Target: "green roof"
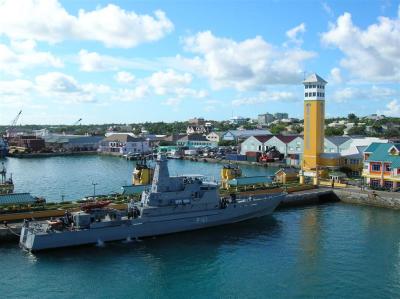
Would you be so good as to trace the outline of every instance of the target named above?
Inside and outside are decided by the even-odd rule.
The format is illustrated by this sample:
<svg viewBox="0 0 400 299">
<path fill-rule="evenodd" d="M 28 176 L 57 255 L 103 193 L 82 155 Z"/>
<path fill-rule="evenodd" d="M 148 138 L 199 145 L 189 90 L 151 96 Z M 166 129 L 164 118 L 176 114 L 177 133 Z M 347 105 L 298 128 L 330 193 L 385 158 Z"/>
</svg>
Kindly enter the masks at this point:
<svg viewBox="0 0 400 299">
<path fill-rule="evenodd" d="M 374 142 L 370 144 L 364 151 L 366 153 L 370 153 L 374 152 L 377 147 L 382 143 L 379 143 Z"/>
<path fill-rule="evenodd" d="M 386 143 L 372 143 L 366 150 L 366 152 L 371 152 L 371 155 L 368 157 L 367 162 L 383 162 L 390 163 L 392 168 L 400 168 L 400 155 L 391 155 L 388 150 L 394 146 L 397 148 L 400 147 L 400 144 Z M 372 150 L 370 149 L 373 144 Z"/>
<path fill-rule="evenodd" d="M 228 181 L 228 184 L 231 186 L 243 186 L 247 185 L 260 184 L 271 183 L 272 181 L 273 180 L 269 177 L 265 176 L 255 176 L 251 177 L 241 177 L 233 179 Z"/>
</svg>

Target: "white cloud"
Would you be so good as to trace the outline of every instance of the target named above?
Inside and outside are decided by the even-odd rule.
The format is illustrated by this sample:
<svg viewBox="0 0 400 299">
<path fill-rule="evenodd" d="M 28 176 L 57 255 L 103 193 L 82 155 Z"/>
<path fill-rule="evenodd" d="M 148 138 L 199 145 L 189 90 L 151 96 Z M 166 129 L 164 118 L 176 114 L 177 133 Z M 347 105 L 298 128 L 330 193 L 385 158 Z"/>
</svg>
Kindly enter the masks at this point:
<svg viewBox="0 0 400 299">
<path fill-rule="evenodd" d="M 210 31 L 198 33 L 185 39 L 184 44 L 186 50 L 199 55 L 193 58 L 184 58 L 177 56 L 178 65 L 194 72 L 199 73 L 208 78 L 214 88 L 219 89 L 225 87 L 232 87 L 238 90 L 245 90 L 263 87 L 268 84 L 299 84 L 302 76 L 302 62 L 315 56 L 315 53 L 298 49 L 277 48 L 267 43 L 263 38 L 259 36 L 239 42 L 226 38 L 215 37 Z"/>
<path fill-rule="evenodd" d="M 263 104 L 269 102 L 291 102 L 295 101 L 299 99 L 295 94 L 291 92 L 281 91 L 275 91 L 271 92 L 263 91 L 264 92 L 260 92 L 257 96 L 247 97 L 240 98 L 232 101 L 232 105 L 234 106 L 251 105 Z"/>
<path fill-rule="evenodd" d="M 338 68 L 336 67 L 332 69 L 331 68 L 330 75 L 332 83 L 342 83 L 343 79 L 342 80 L 341 70 Z"/>
<path fill-rule="evenodd" d="M 76 80 L 71 76 L 58 72 L 51 72 L 46 74 L 37 76 L 36 78 L 36 82 L 38 89 L 44 92 L 55 92 L 60 93 L 79 92 L 80 88 Z"/>
<path fill-rule="evenodd" d="M 176 99 L 191 98 L 204 98 L 209 94 L 204 90 L 198 90 L 190 88 L 190 85 L 193 79 L 191 74 L 187 73 L 179 73 L 169 68 L 168 70 L 155 72 L 149 76 L 135 81 L 136 85 L 132 88 L 119 90 L 113 98 L 116 100 L 129 101 L 135 101 L 143 98 L 147 96 L 152 96 L 167 97 Z"/>
<path fill-rule="evenodd" d="M 111 88 L 105 85 L 98 85 L 90 83 L 88 84 L 79 84 L 74 77 L 58 72 L 52 72 L 40 75 L 35 78 L 36 88 L 40 95 L 64 102 L 68 103 L 93 102 L 97 101 L 99 95 L 110 93 L 112 92 Z"/>
<path fill-rule="evenodd" d="M 291 29 L 286 32 L 286 36 L 288 37 L 291 42 L 298 46 L 300 46 L 303 42 L 302 38 L 299 37 L 299 34 L 303 33 L 306 31 L 306 27 L 304 23 L 301 23 L 301 24 Z"/>
<path fill-rule="evenodd" d="M 384 116 L 385 115 L 387 116 L 400 117 L 400 102 L 397 100 L 393 100 L 386 105 L 387 110 L 383 111 Z M 382 113 L 378 113 L 381 114 L 382 114 Z"/>
<path fill-rule="evenodd" d="M 115 68 L 109 61 L 97 53 L 95 52 L 89 52 L 86 50 L 81 50 L 79 53 L 80 70 L 87 72 L 102 71 L 111 70 Z"/>
<path fill-rule="evenodd" d="M 125 71 L 120 71 L 122 72 L 118 72 L 115 76 L 115 80 L 119 83 L 130 83 L 134 81 L 135 80 L 135 76 L 134 75 L 130 73 Z"/>
<path fill-rule="evenodd" d="M 78 59 L 80 66 L 80 70 L 88 72 L 110 71 L 114 71 L 122 69 L 138 69 L 142 70 L 151 71 L 159 70 L 166 62 L 160 61 L 163 59 L 151 59 L 137 58 L 115 57 L 113 56 L 100 54 L 96 52 L 90 52 L 84 49 L 81 49 L 78 55 Z"/>
<path fill-rule="evenodd" d="M 347 87 L 340 89 L 335 90 L 332 96 L 332 100 L 338 103 L 345 103 L 356 100 L 367 101 L 377 101 L 386 100 L 394 96 L 400 96 L 400 92 L 390 88 L 373 85 L 374 86 L 368 87 L 363 86 L 359 87 Z"/>
<path fill-rule="evenodd" d="M 92 11 L 79 10 L 78 16 L 70 15 L 63 6 L 56 0 L 5 0 L 0 2 L 0 32 L 12 39 L 30 39 L 52 43 L 60 42 L 66 40 L 81 40 L 98 41 L 104 44 L 108 47 L 113 47 L 130 48 L 142 43 L 159 40 L 172 31 L 174 27 L 163 11 L 158 10 L 154 12 L 154 16 L 148 15 L 139 15 L 132 11 L 127 11 L 113 4 L 109 4 L 104 7 L 98 7 Z"/>
<path fill-rule="evenodd" d="M 165 71 L 161 71 L 153 73 L 148 79 L 149 84 L 153 89 L 155 94 L 160 95 L 164 95 L 168 93 L 172 93 L 177 91 L 184 86 L 189 85 L 192 81 L 192 76 L 188 73 L 180 74 L 171 69 Z"/>
<path fill-rule="evenodd" d="M 329 3 L 324 2 L 320 3 L 322 4 L 322 7 L 325 12 L 331 17 L 335 16 L 334 15 L 332 8 L 327 4 Z"/>
<path fill-rule="evenodd" d="M 340 61 L 341 66 L 349 70 L 354 77 L 368 81 L 378 81 L 399 82 L 400 78 L 400 17 L 393 19 L 382 17 L 378 18 L 378 23 L 370 25 L 367 29 L 363 30 L 353 24 L 350 13 L 345 13 L 338 18 L 336 24 L 332 25 L 329 31 L 322 34 L 321 41 L 326 45 L 337 47 L 346 56 Z"/>
<path fill-rule="evenodd" d="M 128 89 L 120 89 L 116 91 L 112 97 L 113 100 L 119 101 L 132 102 L 137 101 L 142 99 L 150 94 L 149 87 L 145 85 L 139 85 L 134 88 Z"/>
<path fill-rule="evenodd" d="M 0 44 L 0 71 L 6 73 L 14 75 L 20 75 L 24 69 L 36 67 L 53 67 L 58 68 L 63 67 L 63 62 L 58 58 L 57 58 L 49 52 L 40 52 L 35 50 L 36 44 L 32 41 L 26 41 L 22 42 L 11 42 L 12 47 L 2 44 Z"/>
<path fill-rule="evenodd" d="M 179 106 L 182 101 L 182 99 L 180 98 L 169 98 L 162 104 L 169 106 Z"/>
</svg>

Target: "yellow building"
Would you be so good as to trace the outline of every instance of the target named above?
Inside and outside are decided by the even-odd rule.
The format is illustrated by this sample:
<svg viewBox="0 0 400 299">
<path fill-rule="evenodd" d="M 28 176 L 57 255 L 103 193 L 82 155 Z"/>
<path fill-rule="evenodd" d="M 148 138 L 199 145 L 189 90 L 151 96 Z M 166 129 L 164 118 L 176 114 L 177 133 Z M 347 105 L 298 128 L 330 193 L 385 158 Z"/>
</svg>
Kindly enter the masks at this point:
<svg viewBox="0 0 400 299">
<path fill-rule="evenodd" d="M 324 151 L 324 133 L 325 111 L 325 89 L 326 81 L 316 74 L 312 74 L 303 81 L 304 87 L 304 151 L 302 163 L 302 170 L 300 174 L 300 180 L 304 182 L 304 177 L 311 177 L 316 178 L 317 176 L 318 170 L 322 162 L 326 163 L 326 161 L 322 161 L 321 155 Z"/>
</svg>

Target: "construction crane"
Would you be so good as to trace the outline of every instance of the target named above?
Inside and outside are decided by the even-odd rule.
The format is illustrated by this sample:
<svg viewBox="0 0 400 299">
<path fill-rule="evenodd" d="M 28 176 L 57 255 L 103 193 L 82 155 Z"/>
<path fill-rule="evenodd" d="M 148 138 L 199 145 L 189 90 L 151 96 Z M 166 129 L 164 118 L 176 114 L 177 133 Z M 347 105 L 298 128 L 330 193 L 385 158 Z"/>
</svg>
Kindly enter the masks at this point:
<svg viewBox="0 0 400 299">
<path fill-rule="evenodd" d="M 82 119 L 81 117 L 80 119 L 76 121 L 76 122 L 71 125 L 73 126 L 77 126 L 75 125 L 81 124 L 79 123 L 83 120 Z"/>
<path fill-rule="evenodd" d="M 6 138 L 8 139 L 14 137 L 15 137 L 15 128 L 20 117 L 22 113 L 22 110 L 19 111 L 19 112 L 13 120 L 10 125 L 7 129 L 6 132 Z"/>
</svg>

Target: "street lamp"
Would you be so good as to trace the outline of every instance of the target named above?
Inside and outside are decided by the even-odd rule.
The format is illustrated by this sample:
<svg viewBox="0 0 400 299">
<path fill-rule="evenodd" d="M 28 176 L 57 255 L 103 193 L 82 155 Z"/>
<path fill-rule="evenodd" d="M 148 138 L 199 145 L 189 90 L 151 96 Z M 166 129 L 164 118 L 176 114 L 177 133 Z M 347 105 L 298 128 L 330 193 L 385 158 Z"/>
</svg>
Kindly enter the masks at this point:
<svg viewBox="0 0 400 299">
<path fill-rule="evenodd" d="M 98 183 L 96 183 L 92 182 L 93 188 L 93 200 L 95 200 L 96 189 L 96 185 L 98 185 Z"/>
</svg>

